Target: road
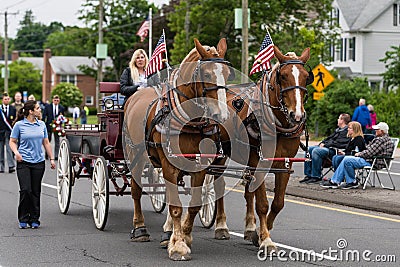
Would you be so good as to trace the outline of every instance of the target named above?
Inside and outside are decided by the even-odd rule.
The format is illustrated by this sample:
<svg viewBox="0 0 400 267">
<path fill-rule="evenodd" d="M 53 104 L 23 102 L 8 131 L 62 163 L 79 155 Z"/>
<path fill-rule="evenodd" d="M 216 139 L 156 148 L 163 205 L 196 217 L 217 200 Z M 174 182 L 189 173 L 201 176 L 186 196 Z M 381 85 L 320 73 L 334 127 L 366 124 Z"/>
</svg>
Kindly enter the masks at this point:
<svg viewBox="0 0 400 267">
<path fill-rule="evenodd" d="M 376 262 L 369 262 L 364 259 L 355 260 L 345 254 L 359 253 L 372 260 L 381 259 L 386 260 L 379 266 L 396 266 L 400 258 L 398 238 L 400 234 L 400 216 L 389 215 L 376 212 L 371 212 L 288 196 L 285 207 L 276 220 L 275 227 L 271 233 L 280 250 L 280 256 L 262 261 L 257 258 L 257 248 L 242 239 L 245 205 L 241 186 L 237 186 L 226 195 L 226 207 L 229 227 L 231 232 L 231 239 L 226 241 L 213 240 L 213 231 L 202 228 L 200 222 L 196 219 L 193 236 L 192 259 L 187 266 L 268 266 L 273 264 L 280 266 L 306 266 L 313 264 L 321 266 L 376 266 Z M 67 215 L 63 215 L 59 212 L 55 186 L 55 171 L 48 168 L 43 181 L 41 228 L 37 230 L 30 229 L 20 230 L 17 226 L 18 185 L 15 174 L 6 174 L 1 176 L 2 184 L 0 198 L 2 219 L 0 223 L 0 266 L 175 266 L 176 264 L 168 259 L 167 252 L 158 245 L 165 214 L 158 214 L 154 212 L 147 196 L 143 198 L 144 213 L 151 236 L 151 243 L 133 243 L 129 241 L 133 205 L 130 196 L 117 197 L 110 195 L 110 211 L 105 231 L 98 231 L 93 224 L 90 194 L 90 182 L 87 178 L 78 180 L 73 188 L 71 207 Z M 309 259 L 305 251 L 314 250 L 317 256 Z M 333 256 L 343 254 L 342 261 L 335 260 Z M 334 253 L 330 256 L 323 250 L 330 250 Z M 343 244 L 348 244 L 345 248 L 339 249 Z M 227 184 L 234 184 L 231 179 Z"/>
</svg>

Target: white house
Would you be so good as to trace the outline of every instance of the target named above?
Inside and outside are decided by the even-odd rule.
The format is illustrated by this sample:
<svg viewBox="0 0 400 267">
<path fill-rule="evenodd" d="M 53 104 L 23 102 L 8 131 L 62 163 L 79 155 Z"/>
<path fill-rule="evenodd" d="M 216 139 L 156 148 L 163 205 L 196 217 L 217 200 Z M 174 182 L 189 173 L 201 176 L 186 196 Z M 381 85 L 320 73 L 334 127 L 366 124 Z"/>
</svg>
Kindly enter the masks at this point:
<svg viewBox="0 0 400 267">
<path fill-rule="evenodd" d="M 332 18 L 337 21 L 341 29 L 341 39 L 336 43 L 331 45 L 331 56 L 333 59 L 331 66 L 339 71 L 339 74 L 351 77 L 362 76 L 367 77 L 370 85 L 374 89 L 378 89 L 384 87 L 382 73 L 386 70 L 383 62 L 378 61 L 385 57 L 385 52 L 391 50 L 391 46 L 400 46 L 400 0 L 334 0 L 332 14 Z"/>
</svg>

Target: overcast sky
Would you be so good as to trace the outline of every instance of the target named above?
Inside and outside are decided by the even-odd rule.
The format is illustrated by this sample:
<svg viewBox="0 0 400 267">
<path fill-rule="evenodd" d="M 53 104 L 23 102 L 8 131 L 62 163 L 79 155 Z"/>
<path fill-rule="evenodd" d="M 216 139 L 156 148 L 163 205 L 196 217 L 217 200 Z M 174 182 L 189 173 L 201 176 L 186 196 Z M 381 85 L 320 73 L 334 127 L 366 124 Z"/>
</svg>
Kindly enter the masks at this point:
<svg viewBox="0 0 400 267">
<path fill-rule="evenodd" d="M 15 38 L 19 24 L 27 10 L 32 10 L 36 22 L 40 22 L 46 25 L 53 21 L 57 21 L 61 22 L 66 26 L 73 26 L 71 25 L 83 26 L 81 22 L 77 18 L 77 13 L 84 0 L 0 0 L 0 36 L 4 37 L 5 30 L 4 28 L 5 20 L 4 12 L 7 11 L 8 15 L 8 37 Z M 147 0 L 150 2 L 154 2 L 158 5 L 164 4 L 170 2 L 167 0 Z M 18 13 L 16 16 L 10 13 Z"/>
</svg>

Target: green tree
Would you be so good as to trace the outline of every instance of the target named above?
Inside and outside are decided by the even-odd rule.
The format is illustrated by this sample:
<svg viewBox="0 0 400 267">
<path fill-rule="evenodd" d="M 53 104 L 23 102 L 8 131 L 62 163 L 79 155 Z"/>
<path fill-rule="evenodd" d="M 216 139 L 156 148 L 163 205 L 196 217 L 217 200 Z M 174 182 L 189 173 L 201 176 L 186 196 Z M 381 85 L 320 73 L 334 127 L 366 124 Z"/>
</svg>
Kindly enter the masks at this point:
<svg viewBox="0 0 400 267">
<path fill-rule="evenodd" d="M 10 74 L 8 83 L 9 87 L 9 94 L 14 97 L 15 92 L 20 91 L 20 92 L 27 91 L 28 95 L 33 94 L 36 99 L 41 99 L 42 92 L 41 77 L 40 72 L 32 63 L 21 60 L 17 60 L 9 64 L 9 70 Z M 0 77 L 0 85 L 2 88 L 2 92 L 4 89 L 4 79 Z"/>
<path fill-rule="evenodd" d="M 120 56 L 130 49 L 144 48 L 148 47 L 146 43 L 139 43 L 140 37 L 136 36 L 136 33 L 144 19 L 147 17 L 149 8 L 152 7 L 154 11 L 158 11 L 154 4 L 149 5 L 146 0 L 104 0 L 104 19 L 103 23 L 104 31 L 104 41 L 108 46 L 108 54 L 111 58 L 113 62 L 115 74 L 115 80 L 118 80 L 123 68 L 127 66 L 126 59 Z M 92 52 L 91 56 L 95 56 L 95 45 L 98 41 L 97 31 L 99 14 L 98 10 L 99 6 L 99 1 L 95 0 L 86 0 L 81 9 L 79 19 L 83 21 L 90 29 L 92 33 L 87 41 L 91 44 Z"/>
<path fill-rule="evenodd" d="M 371 97 L 368 103 L 372 104 L 377 115 L 378 122 L 383 121 L 389 124 L 389 134 L 396 137 L 400 136 L 400 120 L 397 119 L 400 117 L 400 90 L 384 92 L 374 92 Z"/>
<path fill-rule="evenodd" d="M 351 117 L 354 110 L 358 105 L 358 100 L 363 97 L 368 103 L 371 98 L 371 90 L 366 79 L 364 78 L 356 78 L 353 80 L 337 80 L 327 87 L 324 91 L 325 94 L 323 98 L 317 102 L 313 111 L 310 115 L 308 125 L 313 126 L 317 120 L 318 122 L 318 130 L 319 135 L 326 136 L 332 133 L 333 129 L 337 128 L 337 118 L 342 113 L 348 113 Z"/>
<path fill-rule="evenodd" d="M 79 88 L 76 86 L 70 83 L 63 82 L 56 85 L 56 87 L 51 91 L 52 96 L 57 95 L 59 95 L 61 102 L 62 105 L 67 108 L 70 107 L 74 107 L 75 105 L 79 106 L 82 104 L 83 100 L 83 95 Z"/>
<path fill-rule="evenodd" d="M 92 56 L 94 43 L 88 42 L 90 40 L 93 33 L 89 29 L 85 28 L 80 28 L 75 26 L 73 27 L 67 27 L 63 30 L 56 31 L 52 33 L 48 36 L 44 45 L 45 48 L 51 48 L 52 54 L 54 56 Z"/>
<path fill-rule="evenodd" d="M 387 51 L 384 58 L 379 61 L 384 62 L 386 69 L 387 70 L 383 73 L 383 77 L 386 84 L 387 88 L 398 88 L 400 85 L 400 46 L 391 46 L 391 50 Z"/>
<path fill-rule="evenodd" d="M 39 22 L 35 22 L 35 19 L 31 10 L 27 10 L 24 17 L 20 23 L 20 27 L 17 33 L 17 35 L 12 48 L 15 50 L 29 52 L 33 56 L 38 57 L 42 56 L 43 52 L 43 46 L 45 42 L 48 35 L 55 31 L 63 30 L 63 25 L 59 22 L 52 22 L 49 27 Z"/>
</svg>

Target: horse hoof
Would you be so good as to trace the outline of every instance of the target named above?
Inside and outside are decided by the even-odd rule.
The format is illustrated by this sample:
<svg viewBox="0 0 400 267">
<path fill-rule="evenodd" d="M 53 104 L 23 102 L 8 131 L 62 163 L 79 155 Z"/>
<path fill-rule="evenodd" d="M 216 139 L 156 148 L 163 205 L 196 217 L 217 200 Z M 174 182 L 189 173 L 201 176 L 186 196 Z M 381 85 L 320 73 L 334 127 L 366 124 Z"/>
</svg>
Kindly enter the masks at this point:
<svg viewBox="0 0 400 267">
<path fill-rule="evenodd" d="M 230 235 L 227 229 L 223 228 L 219 228 L 221 229 L 216 229 L 215 232 L 215 239 L 220 240 L 228 240 L 230 239 Z"/>
<path fill-rule="evenodd" d="M 130 237 L 131 241 L 134 242 L 149 242 L 150 240 L 150 235 L 147 231 L 147 229 L 144 225 L 144 227 L 134 228 L 136 229 L 131 230 Z"/>
<path fill-rule="evenodd" d="M 267 255 L 270 255 L 275 254 L 279 251 L 275 244 L 274 244 L 270 238 L 268 238 L 264 240 L 259 250 L 265 252 L 266 250 Z"/>
<path fill-rule="evenodd" d="M 191 256 L 189 254 L 183 255 L 178 254 L 180 253 L 175 252 L 173 253 L 168 257 L 172 260 L 175 261 L 187 261 L 191 260 Z"/>
<path fill-rule="evenodd" d="M 168 232 L 164 232 L 161 236 L 160 246 L 163 248 L 167 248 L 170 240 L 171 234 L 172 236 L 172 231 L 166 231 Z"/>
<path fill-rule="evenodd" d="M 251 235 L 251 240 L 254 246 L 258 247 L 260 246 L 259 241 L 259 236 L 257 232 L 258 231 L 253 231 Z"/>
<path fill-rule="evenodd" d="M 253 242 L 251 241 L 253 241 L 252 237 L 254 234 L 254 232 L 257 236 L 258 239 L 258 236 L 255 230 L 246 230 L 244 233 L 244 240 L 249 241 Z"/>
</svg>

